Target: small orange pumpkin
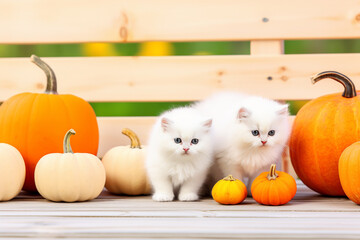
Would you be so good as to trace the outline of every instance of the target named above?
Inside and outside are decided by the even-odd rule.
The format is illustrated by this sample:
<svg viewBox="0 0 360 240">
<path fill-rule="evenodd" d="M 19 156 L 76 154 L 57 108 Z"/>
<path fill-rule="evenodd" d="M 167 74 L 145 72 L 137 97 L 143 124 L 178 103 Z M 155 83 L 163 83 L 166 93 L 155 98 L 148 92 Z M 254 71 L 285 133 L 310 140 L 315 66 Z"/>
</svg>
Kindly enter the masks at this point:
<svg viewBox="0 0 360 240">
<path fill-rule="evenodd" d="M 212 196 L 215 201 L 221 204 L 227 204 L 232 205 L 241 203 L 246 198 L 247 194 L 247 190 L 245 184 L 241 181 L 237 179 L 236 179 L 231 175 L 228 176 L 220 180 L 213 186 L 212 191 Z"/>
<path fill-rule="evenodd" d="M 261 204 L 266 205 L 274 205 L 274 206 L 286 204 L 288 202 L 295 196 L 297 188 L 295 179 L 290 175 L 284 172 L 280 171 L 276 171 L 276 165 L 272 164 L 269 172 L 263 172 L 256 178 L 254 180 L 251 187 L 251 192 L 254 200 Z"/>
<path fill-rule="evenodd" d="M 344 191 L 347 197 L 355 203 L 360 204 L 360 142 L 355 142 L 344 150 L 341 155 L 339 159 L 339 175 L 341 184 Z"/>
<path fill-rule="evenodd" d="M 354 84 L 349 78 L 340 73 L 332 71 L 328 71 L 317 74 L 312 80 L 315 83 L 324 78 L 330 78 L 341 83 L 345 89 L 342 95 L 338 93 L 327 95 L 311 100 L 300 109 L 295 118 L 289 143 L 291 161 L 296 173 L 303 183 L 313 190 L 325 195 L 338 196 L 344 196 L 345 194 L 342 188 L 339 177 L 338 164 L 339 158 L 344 149 L 353 143 L 360 140 L 360 132 L 353 129 L 359 129 L 360 123 L 360 98 L 357 94 Z"/>
<path fill-rule="evenodd" d="M 96 155 L 98 150 L 99 138 L 99 133 L 97 121 L 95 113 L 90 104 L 81 98 L 68 94 L 58 94 L 56 78 L 52 69 L 37 56 L 31 55 L 31 61 L 41 68 L 45 73 L 47 77 L 47 85 L 45 93 L 21 93 L 13 96 L 4 102 L 0 107 L 0 142 L 8 143 L 18 149 L 22 155 L 24 159 L 26 167 L 26 177 L 23 189 L 30 191 L 36 191 L 36 187 L 34 181 L 34 171 L 37 163 L 44 155 L 55 152 L 62 152 L 62 143 L 58 141 L 68 129 L 73 128 L 77 129 L 78 135 L 74 137 L 72 146 L 76 152 L 90 153 Z"/>
</svg>

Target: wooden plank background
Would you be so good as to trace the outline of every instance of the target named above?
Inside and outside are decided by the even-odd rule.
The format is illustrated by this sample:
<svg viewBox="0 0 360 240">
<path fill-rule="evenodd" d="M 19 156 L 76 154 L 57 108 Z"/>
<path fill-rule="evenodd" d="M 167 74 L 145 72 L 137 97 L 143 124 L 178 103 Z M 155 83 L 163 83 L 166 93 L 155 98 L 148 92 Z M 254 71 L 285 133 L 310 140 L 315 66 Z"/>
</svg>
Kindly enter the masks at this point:
<svg viewBox="0 0 360 240">
<path fill-rule="evenodd" d="M 252 1 L 240 0 L 210 0 L 204 1 L 182 0 L 173 1 L 161 0 L 106 0 L 102 1 L 92 0 L 80 0 L 46 1 L 36 0 L 16 1 L 0 0 L 0 9 L 4 10 L 0 13 L 0 43 L 40 43 L 79 42 L 133 42 L 155 40 L 172 41 L 215 40 L 298 39 L 323 39 L 356 38 L 360 37 L 360 2 L 355 0 L 332 1 L 322 0 L 305 1 L 297 0 L 292 0 L 290 5 L 287 0 L 256 0 Z"/>
<path fill-rule="evenodd" d="M 212 93 L 221 90 L 232 89 L 275 99 L 286 100 L 311 99 L 325 94 L 343 91 L 343 86 L 331 80 L 323 80 L 315 85 L 311 84 L 310 77 L 322 71 L 329 70 L 339 71 L 350 77 L 356 85 L 360 87 L 360 68 L 353 67 L 355 63 L 360 62 L 360 54 L 315 54 L 289 55 L 279 54 L 244 56 L 180 56 L 158 57 L 99 57 L 43 58 L 55 71 L 58 81 L 58 91 L 63 94 L 67 93 L 76 95 L 89 101 L 189 101 L 203 99 Z M 43 92 L 45 88 L 46 78 L 42 70 L 30 62 L 30 58 L 1 58 L 0 63 L 0 102 L 17 93 L 26 91 L 33 92 Z"/>
</svg>

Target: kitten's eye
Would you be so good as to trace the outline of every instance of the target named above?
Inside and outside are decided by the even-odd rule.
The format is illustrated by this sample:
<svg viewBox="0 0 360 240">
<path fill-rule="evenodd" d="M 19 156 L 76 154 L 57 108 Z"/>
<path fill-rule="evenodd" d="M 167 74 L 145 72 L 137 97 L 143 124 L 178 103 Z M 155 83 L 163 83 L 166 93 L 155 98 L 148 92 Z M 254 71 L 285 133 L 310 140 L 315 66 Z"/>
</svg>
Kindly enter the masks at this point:
<svg viewBox="0 0 360 240">
<path fill-rule="evenodd" d="M 275 130 L 270 130 L 268 133 L 269 136 L 274 136 L 275 134 Z"/>
<path fill-rule="evenodd" d="M 191 143 L 194 144 L 198 144 L 199 140 L 200 139 L 195 138 L 191 140 Z"/>
<path fill-rule="evenodd" d="M 181 138 L 175 138 L 174 141 L 177 145 L 178 144 L 182 143 L 182 142 Z"/>
<path fill-rule="evenodd" d="M 258 136 L 259 135 L 259 131 L 257 130 L 253 130 L 251 131 L 254 136 Z"/>
</svg>

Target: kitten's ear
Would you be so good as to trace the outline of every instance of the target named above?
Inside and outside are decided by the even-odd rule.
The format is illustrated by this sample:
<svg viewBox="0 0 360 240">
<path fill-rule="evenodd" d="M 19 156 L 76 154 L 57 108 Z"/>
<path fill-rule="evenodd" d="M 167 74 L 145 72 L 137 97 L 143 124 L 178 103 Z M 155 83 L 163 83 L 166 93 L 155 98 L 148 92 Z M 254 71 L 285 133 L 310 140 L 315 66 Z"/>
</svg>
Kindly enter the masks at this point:
<svg viewBox="0 0 360 240">
<path fill-rule="evenodd" d="M 277 112 L 277 114 L 282 115 L 289 115 L 289 113 L 288 109 L 289 105 L 287 104 L 283 105 L 281 107 Z"/>
<path fill-rule="evenodd" d="M 237 118 L 240 120 L 247 118 L 250 116 L 250 111 L 244 107 L 241 107 L 238 112 Z"/>
<path fill-rule="evenodd" d="M 202 125 L 207 128 L 211 128 L 212 124 L 212 119 L 207 119 L 209 120 L 204 121 Z"/>
<path fill-rule="evenodd" d="M 165 117 L 164 116 L 161 120 L 161 126 L 164 131 L 167 131 L 172 123 L 173 122 L 169 119 Z"/>
</svg>

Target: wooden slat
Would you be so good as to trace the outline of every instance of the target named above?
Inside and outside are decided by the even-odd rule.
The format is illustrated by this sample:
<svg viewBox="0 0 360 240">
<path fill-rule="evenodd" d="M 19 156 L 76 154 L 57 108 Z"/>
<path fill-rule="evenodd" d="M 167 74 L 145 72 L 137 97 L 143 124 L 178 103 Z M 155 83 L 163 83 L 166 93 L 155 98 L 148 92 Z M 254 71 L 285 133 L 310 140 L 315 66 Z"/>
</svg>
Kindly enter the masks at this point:
<svg viewBox="0 0 360 240">
<path fill-rule="evenodd" d="M 63 238 L 82 239 L 86 238 L 97 239 L 119 238 L 134 239 L 244 239 L 297 239 L 301 238 L 312 239 L 359 239 L 360 209 L 356 204 L 345 198 L 327 198 L 314 193 L 297 180 L 298 190 L 293 200 L 282 206 L 266 206 L 258 204 L 251 198 L 246 198 L 244 202 L 238 205 L 220 205 L 210 198 L 206 198 L 196 202 L 153 202 L 150 196 L 141 196 L 135 197 L 111 195 L 105 189 L 98 198 L 91 201 L 78 203 L 55 203 L 46 200 L 37 195 L 31 195 L 23 192 L 13 200 L 0 203 L 0 238 Z"/>
<path fill-rule="evenodd" d="M 59 93 L 71 93 L 90 101 L 189 101 L 202 99 L 214 92 L 226 89 L 236 90 L 280 100 L 309 99 L 330 93 L 343 91 L 343 87 L 334 81 L 326 80 L 315 85 L 311 84 L 310 77 L 322 71 L 329 70 L 339 71 L 347 75 L 360 87 L 360 73 L 358 68 L 354 67 L 354 63 L 360 62 L 360 54 L 307 54 L 303 55 L 220 56 L 180 56 L 158 57 L 106 57 L 80 58 L 43 58 L 55 70 L 58 80 L 58 87 Z M 27 58 L 1 58 L 0 63 L 0 102 L 15 94 L 23 91 L 38 92 L 44 91 L 46 79 L 44 73 Z"/>
<path fill-rule="evenodd" d="M 316 0 L 310 1 L 292 0 L 290 5 L 287 0 L 275 0 L 271 1 L 261 0 L 252 1 L 240 0 L 226 0 L 222 1 L 212 0 L 205 1 L 179 0 L 175 1 L 159 0 L 148 1 L 144 0 L 107 0 L 103 1 L 89 0 L 41 1 L 37 0 L 17 1 L 0 0 L 0 7 L 2 13 L 0 17 L 0 43 L 38 43 L 93 42 L 131 42 L 153 40 L 178 41 L 207 40 L 240 40 L 263 39 L 283 39 L 358 38 L 360 34 L 359 14 L 360 10 L 360 3 L 355 0 L 333 1 L 329 4 L 328 0 Z"/>
<path fill-rule="evenodd" d="M 216 218 L 172 217 L 165 218 L 137 217 L 130 218 L 108 217 L 87 217 L 83 218 L 79 217 L 39 217 L 11 218 L 10 222 L 8 218 L 0 217 L 0 236 L 7 238 L 22 238 L 33 239 L 44 238 L 101 239 L 111 238 L 140 239 L 180 239 L 299 239 L 299 235 L 304 239 L 359 239 L 360 231 L 358 227 L 360 223 L 360 218 L 348 218 L 338 213 L 321 218 L 310 218 L 313 213 L 309 213 L 304 217 L 295 217 L 299 214 L 293 213 L 292 217 L 274 218 L 269 214 L 263 217 L 253 218 L 254 217 L 224 218 L 220 217 Z"/>
<path fill-rule="evenodd" d="M 250 42 L 250 54 L 253 55 L 270 55 L 283 54 L 284 52 L 284 41 L 280 40 L 254 40 Z"/>
</svg>

